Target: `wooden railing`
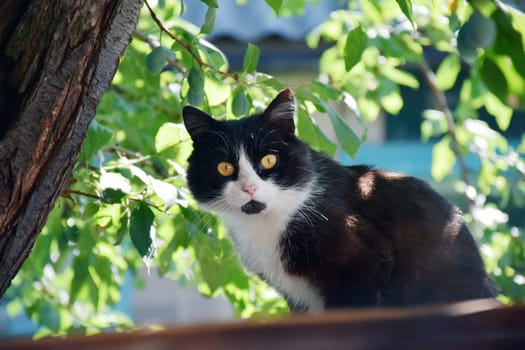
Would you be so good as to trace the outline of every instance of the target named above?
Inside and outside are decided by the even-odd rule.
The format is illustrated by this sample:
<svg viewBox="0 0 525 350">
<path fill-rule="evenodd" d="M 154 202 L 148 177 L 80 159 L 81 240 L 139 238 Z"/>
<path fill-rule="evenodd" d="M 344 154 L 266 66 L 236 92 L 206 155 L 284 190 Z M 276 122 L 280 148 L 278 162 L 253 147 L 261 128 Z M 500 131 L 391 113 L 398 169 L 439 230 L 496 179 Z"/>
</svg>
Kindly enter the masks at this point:
<svg viewBox="0 0 525 350">
<path fill-rule="evenodd" d="M 223 349 L 233 350 L 240 349 L 256 350 L 261 349 L 313 350 L 326 349 L 411 349 L 418 350 L 441 349 L 482 350 L 487 349 L 506 350 L 510 349 L 525 350 L 525 306 L 502 306 L 490 300 L 479 300 L 443 306 L 401 309 L 359 309 L 328 312 L 316 314 L 306 314 L 294 315 L 285 319 L 261 321 L 240 321 L 223 324 L 175 327 L 159 331 L 140 330 L 126 333 L 108 333 L 89 336 L 76 335 L 65 338 L 48 338 L 36 341 L 28 339 L 12 339 L 0 341 L 0 349 L 79 350 L 112 350 Z"/>
</svg>

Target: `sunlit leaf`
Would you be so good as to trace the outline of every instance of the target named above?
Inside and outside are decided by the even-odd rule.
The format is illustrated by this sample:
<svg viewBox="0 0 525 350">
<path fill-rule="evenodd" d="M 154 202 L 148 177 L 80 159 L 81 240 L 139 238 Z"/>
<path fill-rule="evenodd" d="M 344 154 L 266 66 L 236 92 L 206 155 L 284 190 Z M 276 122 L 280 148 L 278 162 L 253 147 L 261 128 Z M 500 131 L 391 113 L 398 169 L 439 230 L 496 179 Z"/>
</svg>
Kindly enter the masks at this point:
<svg viewBox="0 0 525 350">
<path fill-rule="evenodd" d="M 118 173 L 113 172 L 109 172 L 103 171 L 99 179 L 99 187 L 103 190 L 108 189 L 112 189 L 119 190 L 124 193 L 129 193 L 131 190 L 131 186 L 128 179 Z"/>
<path fill-rule="evenodd" d="M 186 137 L 186 133 L 184 128 L 181 124 L 177 124 L 168 122 L 163 124 L 159 129 L 155 137 L 155 148 L 157 152 L 161 152 L 169 148 L 174 146 L 183 141 Z"/>
<path fill-rule="evenodd" d="M 276 15 L 279 15 L 279 12 L 283 3 L 283 0 L 265 0 L 265 1 L 274 11 Z"/>
<path fill-rule="evenodd" d="M 432 163 L 431 172 L 432 176 L 436 181 L 440 181 L 446 176 L 450 173 L 455 163 L 455 158 L 454 154 L 450 148 L 450 140 L 448 137 L 444 137 L 441 141 L 434 145 L 432 153 Z"/>
<path fill-rule="evenodd" d="M 440 89 L 444 91 L 448 90 L 452 88 L 456 82 L 459 73 L 461 69 L 461 63 L 458 55 L 450 54 L 442 61 L 438 68 L 436 72 L 436 86 Z"/>
<path fill-rule="evenodd" d="M 212 8 L 218 8 L 218 4 L 217 0 L 200 0 L 207 5 Z"/>
<path fill-rule="evenodd" d="M 168 210 L 170 207 L 179 202 L 179 196 L 176 187 L 171 184 L 164 181 L 154 180 L 152 184 L 153 189 L 159 198 L 161 198 L 164 202 L 164 211 Z"/>
<path fill-rule="evenodd" d="M 412 12 L 412 1 L 408 0 L 396 0 L 401 10 L 405 15 L 407 17 L 409 21 L 413 23 Z"/>
<path fill-rule="evenodd" d="M 205 19 L 203 24 L 201 28 L 201 33 L 206 34 L 208 34 L 212 32 L 215 25 L 216 10 L 217 9 L 213 7 L 209 7 L 205 15 Z"/>
<path fill-rule="evenodd" d="M 339 144 L 346 153 L 352 157 L 354 157 L 361 143 L 361 140 L 345 121 L 341 117 L 341 116 L 334 111 L 326 102 L 320 100 L 317 102 L 321 105 L 328 116 L 336 134 L 337 140 Z"/>
<path fill-rule="evenodd" d="M 485 106 L 488 112 L 494 117 L 499 128 L 503 131 L 507 130 L 510 124 L 512 118 L 513 112 L 512 108 L 502 103 L 500 99 L 493 95 L 488 93 L 485 100 Z"/>
<path fill-rule="evenodd" d="M 379 87 L 377 91 L 377 95 L 379 98 L 381 106 L 390 114 L 397 115 L 403 106 L 403 100 L 400 94 L 399 87 L 398 85 L 387 79 L 382 79 L 380 83 Z"/>
<path fill-rule="evenodd" d="M 243 64 L 243 71 L 247 73 L 251 73 L 254 72 L 257 67 L 260 53 L 259 52 L 259 48 L 253 44 L 249 43 L 248 44 L 244 57 Z"/>
<path fill-rule="evenodd" d="M 304 109 L 299 109 L 298 113 L 298 117 L 297 126 L 299 136 L 303 139 L 308 142 L 311 147 L 317 150 L 326 152 L 329 156 L 333 156 L 335 154 L 336 148 L 335 144 L 328 139 Z"/>
<path fill-rule="evenodd" d="M 214 77 L 207 77 L 205 81 L 204 92 L 207 98 L 208 106 L 217 106 L 223 104 L 230 96 L 231 91 L 231 87 L 229 84 L 225 84 L 221 79 L 217 79 Z"/>
<path fill-rule="evenodd" d="M 386 67 L 380 71 L 384 76 L 397 83 L 403 85 L 410 87 L 414 89 L 419 89 L 419 82 L 412 74 L 393 67 Z"/>
<path fill-rule="evenodd" d="M 217 47 L 213 44 L 206 40 L 200 38 L 199 42 L 199 46 L 201 51 L 205 56 L 207 58 L 207 62 L 212 65 L 216 69 L 227 69 L 228 62 L 227 58 L 223 52 Z"/>
<path fill-rule="evenodd" d="M 8 303 L 6 309 L 7 313 L 10 317 L 14 317 L 22 312 L 24 306 L 21 300 L 19 299 L 14 299 Z"/>
<path fill-rule="evenodd" d="M 367 45 L 367 35 L 360 25 L 348 33 L 344 50 L 344 55 L 345 67 L 348 72 L 361 60 L 361 56 Z"/>
</svg>

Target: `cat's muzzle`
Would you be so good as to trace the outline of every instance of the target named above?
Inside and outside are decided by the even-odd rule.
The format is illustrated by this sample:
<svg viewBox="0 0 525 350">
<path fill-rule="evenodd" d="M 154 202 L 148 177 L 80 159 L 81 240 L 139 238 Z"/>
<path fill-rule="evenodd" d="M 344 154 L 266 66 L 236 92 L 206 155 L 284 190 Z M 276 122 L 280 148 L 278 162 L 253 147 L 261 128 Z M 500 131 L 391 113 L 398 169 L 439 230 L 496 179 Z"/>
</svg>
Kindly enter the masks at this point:
<svg viewBox="0 0 525 350">
<path fill-rule="evenodd" d="M 267 206 L 263 203 L 258 201 L 252 200 L 242 206 L 241 209 L 244 213 L 249 214 L 257 214 L 264 210 Z"/>
</svg>

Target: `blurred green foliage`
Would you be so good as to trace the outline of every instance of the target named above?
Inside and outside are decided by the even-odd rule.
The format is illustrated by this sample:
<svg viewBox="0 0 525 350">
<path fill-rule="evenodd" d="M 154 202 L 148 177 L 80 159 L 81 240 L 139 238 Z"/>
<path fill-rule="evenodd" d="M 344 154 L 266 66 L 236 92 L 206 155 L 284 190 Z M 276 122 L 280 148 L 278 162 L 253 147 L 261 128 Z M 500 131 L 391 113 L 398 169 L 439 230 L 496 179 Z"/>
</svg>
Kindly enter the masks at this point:
<svg viewBox="0 0 525 350">
<path fill-rule="evenodd" d="M 216 217 L 199 211 L 184 182 L 186 163 L 192 145 L 181 123 L 181 106 L 192 103 L 220 119 L 240 117 L 258 111 L 285 85 L 277 78 L 258 71 L 259 48 L 248 43 L 241 71 L 231 71 L 225 55 L 205 38 L 213 29 L 218 1 L 203 1 L 209 8 L 201 29 L 179 18 L 183 8 L 180 1 L 160 1 L 150 10 L 145 6 L 135 36 L 120 64 L 112 85 L 103 97 L 84 144 L 69 187 L 55 207 L 32 252 L 4 298 L 10 316 L 24 312 L 40 327 L 36 337 L 82 330 L 92 334 L 106 328 L 118 330 L 133 327 L 130 318 L 112 308 L 120 300 L 122 283 L 133 280 L 137 288 L 144 284 L 138 272 L 143 268 L 198 290 L 206 296 L 224 295 L 240 317 L 286 313 L 286 303 L 258 278 L 246 275 L 238 262 L 224 228 Z M 458 193 L 464 194 L 469 224 L 479 242 L 489 272 L 500 287 L 502 301 L 525 300 L 525 229 L 511 226 L 505 208 L 510 205 L 523 210 L 525 203 L 525 135 L 514 148 L 502 134 L 510 125 L 514 112 L 525 107 L 525 14 L 509 2 L 406 0 L 351 0 L 346 9 L 336 11 L 304 39 L 312 49 L 322 42 L 330 44 L 319 61 L 319 76 L 306 85 L 293 86 L 298 104 L 298 134 L 315 148 L 334 156 L 337 146 L 352 157 L 366 137 L 366 124 L 384 112 L 396 115 L 408 101 L 403 98 L 400 87 L 416 89 L 427 83 L 433 93 L 436 108 L 423 112 L 421 130 L 424 141 L 435 141 L 431 173 L 437 181 L 454 177 Z M 300 14 L 308 0 L 266 1 L 278 15 Z M 336 144 L 329 139 L 311 117 L 314 112 L 326 113 L 336 132 Z M 342 101 L 351 113 L 353 125 L 360 125 L 365 132 L 355 132 L 329 101 Z M 443 59 L 434 72 L 426 60 L 426 51 L 439 52 Z M 445 92 L 460 84 L 460 95 L 453 106 L 447 102 Z M 498 129 L 493 129 L 478 117 L 484 109 L 494 117 Z M 494 38 L 477 42 L 469 37 L 488 28 Z M 473 155 L 480 163 L 479 169 L 466 169 L 463 158 Z M 414 69 L 420 71 L 423 81 L 414 76 Z"/>
</svg>

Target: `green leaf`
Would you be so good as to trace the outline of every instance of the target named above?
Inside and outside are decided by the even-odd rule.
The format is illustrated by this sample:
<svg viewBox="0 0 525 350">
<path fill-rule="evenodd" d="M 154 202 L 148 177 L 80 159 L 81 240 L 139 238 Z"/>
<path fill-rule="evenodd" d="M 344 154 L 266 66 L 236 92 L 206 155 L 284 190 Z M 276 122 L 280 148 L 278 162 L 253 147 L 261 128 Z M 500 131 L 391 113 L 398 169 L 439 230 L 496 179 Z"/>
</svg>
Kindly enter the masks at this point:
<svg viewBox="0 0 525 350">
<path fill-rule="evenodd" d="M 405 15 L 410 22 L 413 23 L 412 12 L 412 1 L 410 0 L 396 0 L 401 10 Z"/>
<path fill-rule="evenodd" d="M 103 203 L 110 203 L 108 204 L 120 203 L 122 200 L 127 194 L 121 190 L 119 189 L 107 188 L 102 191 L 101 199 Z"/>
<path fill-rule="evenodd" d="M 121 243 L 128 231 L 128 228 L 130 216 L 130 212 L 129 208 L 123 208 L 123 211 L 119 219 L 119 227 L 116 233 L 116 236 L 114 244 L 117 245 Z"/>
<path fill-rule="evenodd" d="M 199 89 L 203 89 L 205 80 L 203 73 L 200 69 L 194 67 L 190 69 L 188 76 L 188 82 L 191 88 Z"/>
<path fill-rule="evenodd" d="M 321 100 L 318 100 L 318 103 L 322 106 L 324 110 L 328 115 L 334 129 L 339 144 L 346 153 L 352 157 L 354 157 L 358 149 L 361 144 L 361 140 L 354 132 L 344 120 L 325 102 Z"/>
<path fill-rule="evenodd" d="M 189 88 L 187 96 L 188 102 L 192 105 L 196 106 L 201 104 L 205 100 L 204 85 L 205 80 L 202 71 L 195 68 L 192 68 L 189 73 L 188 78 Z"/>
<path fill-rule="evenodd" d="M 83 144 L 81 153 L 78 160 L 83 161 L 90 162 L 92 157 L 102 148 L 107 145 L 112 141 L 113 137 L 113 130 L 103 125 L 96 120 L 93 120 L 89 127 L 86 137 Z"/>
<path fill-rule="evenodd" d="M 146 67 L 148 71 L 152 74 L 159 74 L 163 69 L 166 65 L 167 61 L 167 57 L 166 53 L 165 48 L 160 46 L 155 48 L 150 52 L 146 58 Z"/>
<path fill-rule="evenodd" d="M 250 101 L 241 87 L 240 87 L 235 90 L 233 94 L 233 98 L 231 104 L 232 112 L 235 116 L 240 117 L 244 115 L 248 112 L 250 104 Z"/>
<path fill-rule="evenodd" d="M 243 63 L 243 72 L 247 73 L 251 73 L 255 71 L 257 67 L 259 59 L 260 54 L 259 49 L 256 45 L 249 43 L 248 44 L 244 58 Z"/>
<path fill-rule="evenodd" d="M 151 259 L 155 252 L 154 237 L 154 229 L 153 227 L 154 215 L 151 209 L 146 203 L 141 201 L 136 204 L 132 210 L 130 220 L 130 237 L 134 247 L 136 248 L 140 255 L 142 257 L 147 260 Z"/>
<path fill-rule="evenodd" d="M 345 67 L 346 71 L 350 71 L 361 59 L 362 53 L 366 49 L 368 40 L 366 32 L 362 28 L 360 25 L 348 33 L 344 49 L 344 57 Z"/>
<path fill-rule="evenodd" d="M 227 66 L 227 58 L 221 50 L 214 45 L 208 41 L 203 39 L 200 39 L 198 44 L 201 52 L 205 55 L 208 63 L 212 65 L 216 69 L 222 69 Z"/>
<path fill-rule="evenodd" d="M 444 177 L 450 173 L 455 163 L 455 158 L 454 154 L 450 148 L 450 141 L 449 137 L 445 137 L 440 141 L 434 145 L 433 150 L 431 173 L 433 178 L 437 181 L 441 181 Z"/>
<path fill-rule="evenodd" d="M 438 88 L 444 91 L 451 89 L 454 85 L 457 79 L 459 73 L 461 69 L 461 63 L 458 55 L 450 54 L 442 61 L 437 70 L 436 75 L 436 84 Z"/>
<path fill-rule="evenodd" d="M 483 61 L 482 66 L 480 70 L 480 74 L 483 81 L 487 88 L 504 103 L 506 102 L 506 98 L 508 94 L 508 85 L 505 77 L 495 62 L 488 58 Z"/>
<path fill-rule="evenodd" d="M 131 190 L 131 186 L 128 179 L 119 173 L 103 171 L 100 176 L 99 181 L 99 187 L 103 190 L 108 188 L 120 190 L 125 193 L 129 193 Z"/>
<path fill-rule="evenodd" d="M 208 9 L 205 15 L 205 19 L 203 24 L 201 28 L 201 33 L 206 34 L 208 34 L 212 32 L 214 28 L 215 24 L 216 12 L 216 8 L 212 7 L 208 7 Z"/>
<path fill-rule="evenodd" d="M 169 183 L 154 179 L 152 185 L 152 187 L 157 196 L 164 201 L 164 207 L 163 211 L 165 212 L 173 205 L 179 202 L 179 194 L 176 187 Z"/>
<path fill-rule="evenodd" d="M 511 10 L 507 12 L 499 9 L 493 14 L 492 19 L 497 23 L 497 33 L 496 40 L 492 49 L 496 54 L 504 56 L 509 56 L 512 60 L 514 68 L 521 76 L 525 76 L 525 14 L 519 11 Z"/>
<path fill-rule="evenodd" d="M 320 129 L 314 122 L 314 121 L 304 108 L 300 108 L 298 112 L 298 117 L 297 126 L 299 137 L 308 142 L 308 143 L 314 150 L 325 152 L 328 156 L 333 157 L 336 151 L 336 145 L 328 139 Z"/>
<path fill-rule="evenodd" d="M 393 115 L 397 115 L 399 113 L 403 106 L 403 100 L 398 90 L 391 90 L 390 93 L 382 95 L 380 101 L 381 105 L 385 110 L 387 112 Z"/>
<path fill-rule="evenodd" d="M 501 102 L 501 100 L 491 93 L 487 93 L 485 100 L 485 106 L 487 110 L 495 119 L 498 126 L 502 131 L 506 131 L 510 124 L 512 118 L 513 112 L 512 108 L 509 107 L 505 104 Z"/>
<path fill-rule="evenodd" d="M 439 136 L 443 134 L 447 131 L 447 125 L 445 116 L 443 112 L 439 110 L 430 109 L 423 111 L 423 116 L 424 120 L 421 124 L 421 135 L 423 140 L 426 141 L 433 137 Z"/>
<path fill-rule="evenodd" d="M 207 102 L 209 107 L 221 105 L 230 97 L 231 93 L 231 88 L 230 84 L 224 82 L 223 78 L 218 78 L 218 79 L 214 76 L 207 76 L 205 81 L 204 90 Z"/>
<path fill-rule="evenodd" d="M 155 150 L 159 153 L 185 140 L 186 138 L 186 133 L 184 128 L 181 124 L 177 124 L 169 122 L 162 124 L 155 136 Z"/>
<path fill-rule="evenodd" d="M 224 267 L 222 253 L 220 249 L 220 243 L 218 238 L 212 235 L 204 234 L 198 234 L 195 238 L 196 252 L 204 279 L 208 285 L 211 293 L 212 294 L 225 283 L 226 276 L 228 273 Z"/>
<path fill-rule="evenodd" d="M 419 83 L 417 79 L 411 74 L 393 67 L 386 67 L 381 70 L 384 76 L 397 83 L 403 85 L 410 87 L 414 89 L 419 89 Z"/>
<path fill-rule="evenodd" d="M 84 255 L 80 255 L 75 258 L 72 265 L 74 273 L 70 288 L 69 305 L 73 305 L 76 300 L 77 300 L 81 290 L 87 288 L 87 284 L 89 273 L 88 271 L 89 261 L 88 257 Z"/>
<path fill-rule="evenodd" d="M 283 3 L 283 0 L 265 0 L 265 1 L 274 11 L 277 16 L 279 15 L 279 12 Z"/>
<path fill-rule="evenodd" d="M 21 299 L 16 299 L 12 300 L 7 304 L 6 311 L 9 316 L 14 318 L 16 316 L 22 312 L 24 307 L 23 303 L 22 303 Z"/>
<path fill-rule="evenodd" d="M 205 3 L 208 7 L 217 8 L 218 8 L 218 4 L 217 0 L 201 0 L 201 2 Z"/>
<path fill-rule="evenodd" d="M 400 93 L 398 85 L 388 79 L 382 78 L 379 87 L 377 91 L 377 95 L 379 99 L 381 106 L 389 113 L 393 115 L 397 115 L 403 106 L 403 100 Z"/>
<path fill-rule="evenodd" d="M 41 322 L 51 329 L 55 334 L 60 328 L 60 320 L 58 312 L 58 306 L 47 301 L 45 301 L 40 305 L 38 318 Z"/>
</svg>

